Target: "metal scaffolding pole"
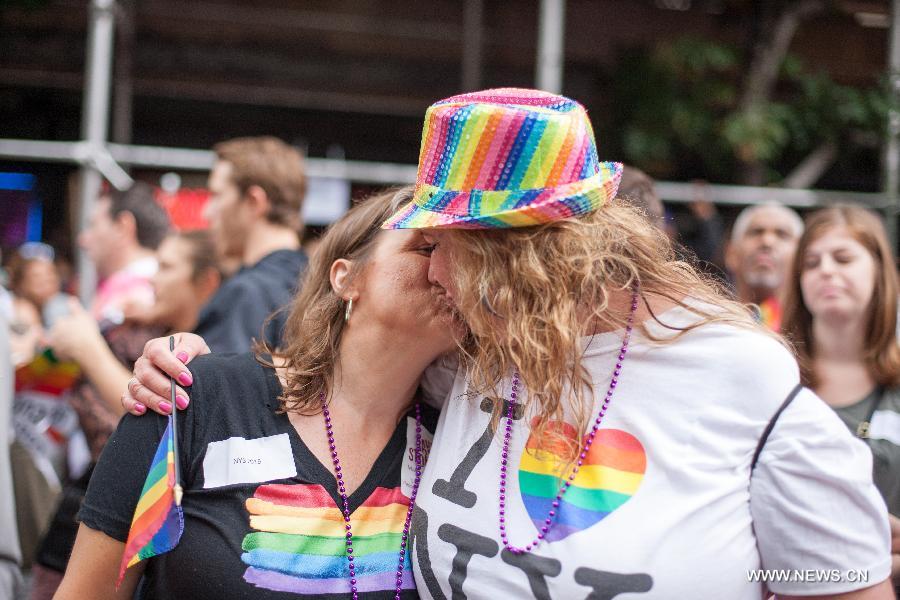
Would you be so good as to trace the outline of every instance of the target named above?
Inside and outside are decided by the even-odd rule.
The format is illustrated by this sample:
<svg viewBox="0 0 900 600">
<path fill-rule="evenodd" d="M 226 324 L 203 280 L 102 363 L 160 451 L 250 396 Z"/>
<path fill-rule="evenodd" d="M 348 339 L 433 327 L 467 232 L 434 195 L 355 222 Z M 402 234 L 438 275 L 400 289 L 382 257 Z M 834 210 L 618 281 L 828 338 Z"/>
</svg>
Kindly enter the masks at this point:
<svg viewBox="0 0 900 600">
<path fill-rule="evenodd" d="M 883 160 L 883 191 L 886 197 L 885 222 L 887 230 L 894 252 L 897 252 L 898 233 L 897 226 L 898 213 L 900 213 L 900 146 L 900 112 L 896 109 L 900 99 L 900 0 L 893 0 L 888 59 L 889 90 L 891 97 L 891 108 L 889 112 Z"/>
<path fill-rule="evenodd" d="M 127 177 L 117 164 L 141 168 L 166 169 L 181 171 L 208 171 L 214 163 L 214 153 L 209 150 L 132 145 L 107 144 L 108 160 L 92 159 L 87 149 L 86 142 L 54 142 L 0 138 L 0 159 L 5 158 L 43 162 L 63 162 L 82 163 L 87 160 L 93 160 L 101 168 L 108 168 L 104 176 L 116 185 L 116 177 Z M 707 184 L 704 190 L 715 204 L 742 206 L 774 201 L 796 208 L 809 209 L 843 201 L 856 202 L 878 210 L 886 210 L 887 198 L 885 194 L 856 192 Z M 308 177 L 343 179 L 359 183 L 388 185 L 405 184 L 415 182 L 417 167 L 413 164 L 406 164 L 314 158 L 307 158 L 305 162 Z M 679 204 L 688 203 L 696 199 L 696 183 L 657 181 L 655 187 L 664 201 Z"/>
<path fill-rule="evenodd" d="M 538 27 L 538 43 L 536 67 L 536 88 L 558 94 L 562 93 L 564 57 L 565 25 L 565 0 L 541 0 Z"/>
<path fill-rule="evenodd" d="M 462 78 L 462 91 L 466 92 L 475 91 L 481 87 L 482 74 L 483 38 L 483 27 L 484 11 L 483 0 L 466 0 L 463 11 L 463 27 Z"/>
<path fill-rule="evenodd" d="M 114 17 L 115 0 L 92 0 L 89 15 L 85 83 L 82 116 L 82 135 L 89 148 L 98 154 L 103 151 L 107 139 L 111 76 L 113 55 Z M 102 185 L 102 175 L 93 161 L 87 161 L 80 169 L 79 204 L 79 231 L 83 231 L 87 226 Z M 83 250 L 79 249 L 77 262 L 79 275 L 79 293 L 83 303 L 88 306 L 93 299 L 97 278 L 95 268 Z"/>
</svg>

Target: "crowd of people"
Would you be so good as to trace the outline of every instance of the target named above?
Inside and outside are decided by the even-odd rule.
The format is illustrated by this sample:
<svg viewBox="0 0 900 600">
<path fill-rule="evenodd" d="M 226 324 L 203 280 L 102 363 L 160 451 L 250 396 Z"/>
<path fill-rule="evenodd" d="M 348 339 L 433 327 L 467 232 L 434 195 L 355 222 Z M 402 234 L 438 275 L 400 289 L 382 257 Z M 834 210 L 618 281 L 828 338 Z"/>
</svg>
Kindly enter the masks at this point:
<svg viewBox="0 0 900 600">
<path fill-rule="evenodd" d="M 12 256 L 0 305 L 10 344 L 0 344 L 0 367 L 27 376 L 41 363 L 69 368 L 72 384 L 47 401 L 21 386 L 0 389 L 0 525 L 18 535 L 0 536 L 0 595 L 21 585 L 19 570 L 28 569 L 30 598 L 456 598 L 754 598 L 887 599 L 900 581 L 900 368 L 897 265 L 880 216 L 860 206 L 838 205 L 801 214 L 765 199 L 739 213 L 722 245 L 727 282 L 705 267 L 720 251 L 722 220 L 705 198 L 691 205 L 699 227 L 681 241 L 649 177 L 632 167 L 600 161 L 588 114 L 575 100 L 534 90 L 501 89 L 438 100 L 426 112 L 416 184 L 364 198 L 326 230 L 309 258 L 300 246 L 300 210 L 307 184 L 301 154 L 274 137 L 240 138 L 217 145 L 209 178 L 208 231 L 174 231 L 148 185 L 103 194 L 78 242 L 96 267 L 100 282 L 90 307 L 65 294 L 50 246 L 28 243 Z M 146 557 L 120 574 L 120 563 L 146 494 L 145 479 L 173 411 L 178 411 L 177 462 L 183 488 L 183 534 L 173 550 Z M 55 455 L 32 440 L 54 433 Z M 64 409 L 27 420 L 50 401 Z"/>
</svg>

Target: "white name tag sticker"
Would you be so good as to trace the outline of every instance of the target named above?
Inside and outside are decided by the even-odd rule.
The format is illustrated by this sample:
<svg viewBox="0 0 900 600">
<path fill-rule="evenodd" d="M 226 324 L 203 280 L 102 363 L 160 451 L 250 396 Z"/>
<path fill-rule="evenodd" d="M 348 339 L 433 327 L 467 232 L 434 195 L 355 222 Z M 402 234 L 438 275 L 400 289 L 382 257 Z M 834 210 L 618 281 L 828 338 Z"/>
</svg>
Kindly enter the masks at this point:
<svg viewBox="0 0 900 600">
<path fill-rule="evenodd" d="M 415 459 L 416 437 L 416 421 L 414 417 L 407 417 L 407 439 L 401 475 L 401 492 L 408 497 L 411 497 L 412 488 L 415 478 Z M 421 430 L 422 442 L 422 447 L 421 456 L 423 469 L 428 458 L 433 440 L 433 435 L 423 426 Z"/>
<path fill-rule="evenodd" d="M 287 433 L 253 439 L 234 437 L 225 440 L 209 443 L 203 462 L 204 489 L 244 483 L 256 483 L 293 477 L 297 474 L 289 437 Z"/>
</svg>

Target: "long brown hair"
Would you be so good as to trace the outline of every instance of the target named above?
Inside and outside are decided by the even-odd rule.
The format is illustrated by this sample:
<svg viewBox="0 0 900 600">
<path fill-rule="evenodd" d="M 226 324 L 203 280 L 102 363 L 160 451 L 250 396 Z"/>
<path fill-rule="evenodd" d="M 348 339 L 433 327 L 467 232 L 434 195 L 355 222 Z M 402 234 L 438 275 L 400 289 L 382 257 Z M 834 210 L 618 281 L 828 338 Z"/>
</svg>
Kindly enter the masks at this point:
<svg viewBox="0 0 900 600">
<path fill-rule="evenodd" d="M 362 201 L 329 227 L 313 255 L 303 278 L 300 290 L 292 302 L 284 333 L 283 348 L 274 350 L 264 346 L 260 350 L 284 361 L 286 369 L 286 383 L 281 400 L 281 410 L 310 414 L 320 410 L 319 398 L 332 388 L 334 368 L 339 356 L 339 344 L 344 324 L 344 300 L 331 289 L 330 270 L 335 260 L 343 258 L 354 262 L 347 281 L 352 281 L 363 269 L 379 236 L 381 223 L 412 198 L 412 186 L 380 193 Z M 272 362 L 260 358 L 262 363 L 272 367 Z"/>
<path fill-rule="evenodd" d="M 669 327 L 673 335 L 656 336 L 641 325 L 635 326 L 648 338 L 664 344 L 709 321 L 729 322 L 762 331 L 746 307 L 730 299 L 722 285 L 684 261 L 678 260 L 668 237 L 631 204 L 617 200 L 585 216 L 533 227 L 485 231 L 453 230 L 449 240 L 459 307 L 470 328 L 471 342 L 463 349 L 472 384 L 477 393 L 496 393 L 499 382 L 515 368 L 529 393 L 529 402 L 538 404 L 538 419 L 534 429 L 545 439 L 551 432 L 547 425 L 552 420 L 564 420 L 564 408 L 571 407 L 581 431 L 586 429 L 593 401 L 592 380 L 582 363 L 583 349 L 579 338 L 591 332 L 588 324 L 624 327 L 629 310 L 617 311 L 609 305 L 613 293 L 638 288 L 644 304 L 649 310 L 648 297 L 662 297 L 700 316 L 696 323 L 684 328 Z M 502 407 L 496 406 L 495 422 Z"/>
<path fill-rule="evenodd" d="M 807 217 L 805 231 L 799 240 L 793 263 L 792 275 L 785 297 L 783 332 L 795 345 L 804 384 L 815 388 L 820 382 L 813 369 L 814 350 L 813 317 L 803 300 L 801 282 L 804 255 L 811 244 L 832 229 L 842 227 L 869 252 L 877 265 L 873 294 L 868 311 L 869 315 L 865 327 L 863 354 L 862 358 L 874 380 L 880 385 L 893 386 L 900 384 L 900 349 L 896 335 L 899 286 L 895 260 L 881 219 L 871 211 L 856 205 L 840 204 L 816 211 Z"/>
</svg>

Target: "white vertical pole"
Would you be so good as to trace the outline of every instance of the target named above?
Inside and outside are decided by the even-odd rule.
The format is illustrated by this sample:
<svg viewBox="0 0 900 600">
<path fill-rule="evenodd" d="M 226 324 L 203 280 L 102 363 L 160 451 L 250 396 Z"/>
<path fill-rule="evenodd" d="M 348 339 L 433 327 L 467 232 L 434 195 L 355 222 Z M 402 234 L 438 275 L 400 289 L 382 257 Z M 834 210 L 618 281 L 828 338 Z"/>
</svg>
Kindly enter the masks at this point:
<svg viewBox="0 0 900 600">
<path fill-rule="evenodd" d="M 85 81 L 82 114 L 82 135 L 94 154 L 107 142 L 111 76 L 113 56 L 114 17 L 115 0 L 92 0 L 89 15 Z M 102 185 L 102 175 L 89 161 L 80 168 L 80 183 L 79 232 L 84 230 L 87 226 Z M 83 303 L 88 306 L 93 299 L 97 278 L 94 266 L 83 251 L 78 249 L 79 293 Z"/>
<path fill-rule="evenodd" d="M 465 0 L 463 22 L 462 83 L 462 92 L 471 92 L 480 88 L 482 78 L 483 34 L 484 28 L 483 23 L 484 11 L 483 0 Z"/>
<path fill-rule="evenodd" d="M 536 88 L 556 94 L 562 93 L 564 57 L 565 25 L 565 0 L 541 0 L 538 27 L 538 43 L 536 73 Z"/>
</svg>

